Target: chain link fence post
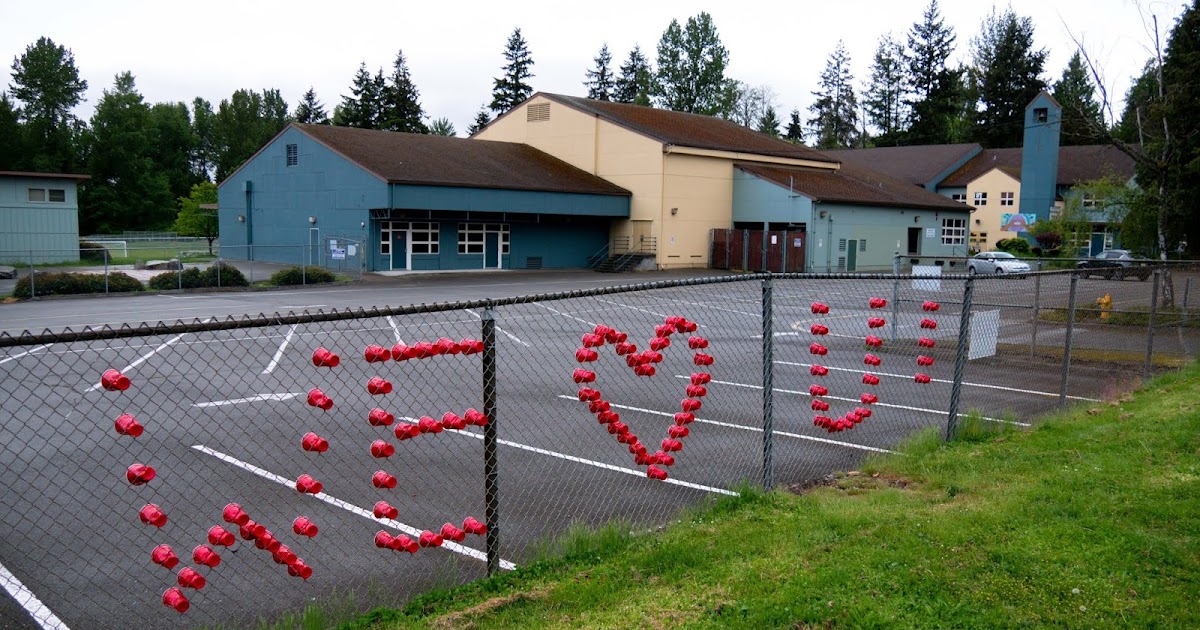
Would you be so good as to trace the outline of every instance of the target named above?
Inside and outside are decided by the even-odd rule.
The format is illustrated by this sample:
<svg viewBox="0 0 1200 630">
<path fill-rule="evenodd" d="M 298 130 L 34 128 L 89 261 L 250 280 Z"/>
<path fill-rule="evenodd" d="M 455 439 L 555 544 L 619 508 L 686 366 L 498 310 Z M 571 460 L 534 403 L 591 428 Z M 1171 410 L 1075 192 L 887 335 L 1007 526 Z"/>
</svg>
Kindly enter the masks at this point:
<svg viewBox="0 0 1200 630">
<path fill-rule="evenodd" d="M 1075 317 L 1078 276 L 1073 273 L 1070 282 L 1068 309 L 1063 354 L 1063 361 L 1060 384 L 1060 389 L 1058 407 L 1065 406 L 1067 399 L 1072 345 L 1073 329 Z"/>
<path fill-rule="evenodd" d="M 946 441 L 952 441 L 957 431 L 957 421 L 963 376 L 968 350 L 971 307 L 973 292 L 974 277 L 968 275 L 964 285 L 953 378 L 946 431 Z"/>
<path fill-rule="evenodd" d="M 773 283 L 770 274 L 762 282 L 762 337 L 763 415 L 763 443 L 762 482 L 764 490 L 769 491 L 773 489 L 772 455 L 773 447 Z"/>
<path fill-rule="evenodd" d="M 1161 277 L 1162 271 L 1156 269 L 1153 273 L 1152 279 L 1154 283 L 1152 287 L 1147 329 L 1147 341 L 1144 368 L 1144 378 L 1149 378 L 1151 374 L 1155 323 L 1157 311 L 1158 295 L 1159 284 Z"/>
<path fill-rule="evenodd" d="M 498 517 L 499 513 L 496 403 L 497 397 L 496 376 L 495 311 L 493 306 L 485 306 L 481 318 L 481 335 L 484 348 L 482 355 L 482 376 L 483 414 L 489 419 L 484 428 L 483 450 L 484 454 L 485 518 L 487 527 L 486 538 L 487 574 L 489 577 L 498 571 L 500 558 Z"/>
</svg>

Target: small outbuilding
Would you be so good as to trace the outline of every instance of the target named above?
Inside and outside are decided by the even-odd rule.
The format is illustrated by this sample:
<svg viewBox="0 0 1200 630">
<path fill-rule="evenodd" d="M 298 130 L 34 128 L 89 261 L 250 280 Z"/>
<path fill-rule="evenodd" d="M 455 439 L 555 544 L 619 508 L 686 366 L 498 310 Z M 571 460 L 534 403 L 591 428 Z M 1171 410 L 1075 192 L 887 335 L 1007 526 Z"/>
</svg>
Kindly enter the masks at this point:
<svg viewBox="0 0 1200 630">
<path fill-rule="evenodd" d="M 87 179 L 88 175 L 55 173 L 0 171 L 0 261 L 11 264 L 46 263 L 79 261 L 78 184 Z"/>
</svg>

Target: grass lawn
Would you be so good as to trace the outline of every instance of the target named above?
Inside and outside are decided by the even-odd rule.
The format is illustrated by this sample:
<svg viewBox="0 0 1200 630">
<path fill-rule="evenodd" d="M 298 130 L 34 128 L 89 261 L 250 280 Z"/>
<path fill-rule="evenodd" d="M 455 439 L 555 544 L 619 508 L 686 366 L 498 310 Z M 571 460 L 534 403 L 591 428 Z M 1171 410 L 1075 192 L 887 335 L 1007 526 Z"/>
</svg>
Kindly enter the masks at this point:
<svg viewBox="0 0 1200 630">
<path fill-rule="evenodd" d="M 968 436 L 944 446 L 932 432 L 916 436 L 903 447 L 904 455 L 881 458 L 804 493 L 745 494 L 688 515 L 662 533 L 631 536 L 619 525 L 597 533 L 573 533 L 560 543 L 566 556 L 529 565 L 514 573 L 417 598 L 402 610 L 379 610 L 344 625 L 348 628 L 727 627 L 765 628 L 868 627 L 1200 627 L 1200 366 L 1156 379 L 1137 393 L 1046 420 L 1027 432 L 988 433 L 968 424 Z"/>
</svg>

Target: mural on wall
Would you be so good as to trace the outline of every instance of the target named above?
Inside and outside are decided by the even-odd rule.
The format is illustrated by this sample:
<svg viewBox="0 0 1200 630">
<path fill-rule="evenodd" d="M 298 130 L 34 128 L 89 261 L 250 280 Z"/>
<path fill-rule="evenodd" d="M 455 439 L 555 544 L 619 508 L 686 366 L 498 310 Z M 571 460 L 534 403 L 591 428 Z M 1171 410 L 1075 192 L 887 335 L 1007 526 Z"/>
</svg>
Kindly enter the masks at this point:
<svg viewBox="0 0 1200 630">
<path fill-rule="evenodd" d="M 1037 215 L 1032 213 L 1005 213 L 1001 215 L 1001 231 L 1015 232 L 1019 233 L 1028 231 L 1029 226 L 1036 222 Z"/>
</svg>

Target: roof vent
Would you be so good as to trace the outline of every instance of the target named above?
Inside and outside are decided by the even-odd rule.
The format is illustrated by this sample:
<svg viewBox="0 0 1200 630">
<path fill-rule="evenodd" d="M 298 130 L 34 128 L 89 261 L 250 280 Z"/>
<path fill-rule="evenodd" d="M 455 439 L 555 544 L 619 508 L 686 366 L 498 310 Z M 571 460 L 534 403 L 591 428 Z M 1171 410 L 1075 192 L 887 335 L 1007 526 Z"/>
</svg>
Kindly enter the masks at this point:
<svg viewBox="0 0 1200 630">
<path fill-rule="evenodd" d="M 544 122 L 550 120 L 550 103 L 537 103 L 526 106 L 527 118 L 527 122 Z"/>
</svg>

